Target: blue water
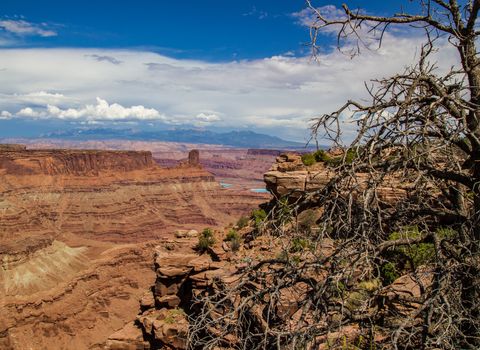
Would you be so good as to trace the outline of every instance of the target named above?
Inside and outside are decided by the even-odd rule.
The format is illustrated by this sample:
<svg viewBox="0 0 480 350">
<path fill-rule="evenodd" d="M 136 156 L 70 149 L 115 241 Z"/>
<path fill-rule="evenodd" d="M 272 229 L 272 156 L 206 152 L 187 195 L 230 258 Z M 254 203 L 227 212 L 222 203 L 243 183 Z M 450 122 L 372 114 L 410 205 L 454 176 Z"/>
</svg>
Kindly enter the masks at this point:
<svg viewBox="0 0 480 350">
<path fill-rule="evenodd" d="M 224 183 L 220 182 L 220 186 L 223 188 L 231 188 L 233 185 L 232 184 Z"/>
<path fill-rule="evenodd" d="M 257 188 L 259 189 L 251 189 L 252 192 L 261 193 L 266 193 L 270 192 L 266 189 L 262 188 Z"/>
</svg>

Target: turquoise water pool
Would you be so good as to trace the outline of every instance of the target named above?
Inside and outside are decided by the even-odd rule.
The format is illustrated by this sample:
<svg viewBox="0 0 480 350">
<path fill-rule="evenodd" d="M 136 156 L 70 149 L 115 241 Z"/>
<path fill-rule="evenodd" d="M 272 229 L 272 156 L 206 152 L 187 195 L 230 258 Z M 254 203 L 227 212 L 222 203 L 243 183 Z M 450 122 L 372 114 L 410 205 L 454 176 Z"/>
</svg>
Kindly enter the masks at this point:
<svg viewBox="0 0 480 350">
<path fill-rule="evenodd" d="M 259 188 L 255 189 L 251 189 L 252 192 L 261 193 L 266 193 L 270 192 L 266 189 L 262 188 Z"/>
<path fill-rule="evenodd" d="M 231 188 L 233 185 L 232 184 L 224 183 L 220 182 L 220 186 L 223 188 Z"/>
</svg>

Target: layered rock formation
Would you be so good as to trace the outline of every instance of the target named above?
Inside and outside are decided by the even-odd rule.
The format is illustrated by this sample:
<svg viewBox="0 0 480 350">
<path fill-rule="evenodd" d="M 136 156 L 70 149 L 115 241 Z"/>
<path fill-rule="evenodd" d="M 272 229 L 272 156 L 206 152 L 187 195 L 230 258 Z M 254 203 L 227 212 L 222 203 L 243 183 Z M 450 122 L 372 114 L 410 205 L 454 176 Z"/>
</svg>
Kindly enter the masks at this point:
<svg viewBox="0 0 480 350">
<path fill-rule="evenodd" d="M 84 242 L 82 247 L 69 247 L 64 243 L 54 242 L 50 247 L 36 251 L 34 256 L 23 263 L 8 266 L 6 271 L 3 265 L 0 277 L 1 284 L 5 289 L 1 291 L 0 306 L 0 349 L 102 349 L 107 334 L 113 333 L 136 315 L 138 306 L 137 300 L 154 280 L 154 274 L 151 269 L 152 246 L 147 244 L 118 246 L 100 246 L 92 242 Z"/>
<path fill-rule="evenodd" d="M 214 343 L 222 349 L 231 349 L 238 345 L 237 332 L 241 332 L 237 318 L 241 309 L 250 311 L 243 315 L 250 318 L 249 322 L 253 329 L 263 329 L 267 323 L 264 310 L 268 307 L 268 296 L 263 303 L 257 304 L 245 296 L 259 292 L 267 286 L 247 281 L 241 271 L 256 264 L 260 259 L 278 259 L 278 254 L 288 242 L 280 237 L 257 237 L 253 243 L 240 247 L 239 251 L 232 251 L 231 244 L 223 241 L 226 231 L 216 232 L 216 243 L 203 255 L 194 249 L 199 240 L 192 238 L 187 238 L 172 240 L 156 247 L 154 257 L 156 276 L 155 284 L 139 300 L 139 313 L 136 320 L 110 336 L 106 344 L 106 350 L 121 350 L 140 349 L 144 350 L 167 349 L 187 349 L 187 341 L 194 348 L 201 349 L 205 343 L 199 343 L 197 336 L 215 339 L 210 346 Z M 298 296 L 311 290 L 305 283 L 301 282 L 282 290 L 277 308 L 269 311 L 280 320 L 293 325 L 302 308 L 297 302 Z M 326 240 L 316 248 L 324 254 L 329 254 L 332 250 L 332 240 Z M 211 300 L 203 299 L 216 294 L 226 299 L 217 305 L 210 304 Z M 209 317 L 223 320 L 224 328 L 211 321 L 211 327 L 202 323 L 201 318 L 208 324 Z M 253 229 L 249 226 L 240 231 L 242 238 L 250 234 Z M 194 334 L 195 325 L 206 327 L 200 334 Z M 321 279 L 321 275 L 309 278 Z"/>
<path fill-rule="evenodd" d="M 341 245 L 343 239 L 327 234 L 318 235 L 322 208 L 313 206 L 299 213 L 292 214 L 289 220 L 263 224 L 257 216 L 235 234 L 240 243 L 238 249 L 234 252 L 226 230 L 216 232 L 215 241 L 202 255 L 194 248 L 197 243 L 196 232 L 180 231 L 174 239 L 154 248 L 155 282 L 139 300 L 137 319 L 110 336 L 106 344 L 108 350 L 153 349 L 186 349 L 188 345 L 192 348 L 236 349 L 243 338 L 243 348 L 264 340 L 263 348 L 275 348 L 280 344 L 286 348 L 294 347 L 300 343 L 290 343 L 288 338 L 281 339 L 282 334 L 306 334 L 316 327 L 325 327 L 322 334 L 314 335 L 311 343 L 298 345 L 311 349 L 346 348 L 352 344 L 367 347 L 361 324 L 365 319 L 354 322 L 357 311 L 364 311 L 360 305 L 370 298 L 377 301 L 368 304 L 367 311 L 379 307 L 386 323 L 397 322 L 400 316 L 418 320 L 422 289 L 432 286 L 432 271 L 427 267 L 415 274 L 405 274 L 387 286 L 363 264 L 356 265 L 350 277 L 338 281 L 328 273 L 336 267 L 339 251 L 343 251 L 346 258 L 339 259 L 342 268 L 357 249 Z M 287 154 L 278 157 L 271 170 L 265 174 L 265 183 L 276 197 L 298 198 L 298 195 L 320 189 L 334 176 L 334 169 L 321 162 L 309 167 L 303 164 L 299 155 Z M 379 193 L 387 200 L 397 200 L 406 193 L 393 179 Z M 368 347 L 385 342 L 391 336 L 379 328 L 370 338 Z M 328 313 L 317 312 L 318 306 L 325 307 L 328 301 L 333 306 Z M 361 189 L 367 174 L 359 174 Z M 317 294 L 330 299 L 310 299 Z M 305 233 L 298 228 L 305 225 L 309 227 Z"/>
<path fill-rule="evenodd" d="M 106 350 L 155 349 L 171 348 L 176 349 L 186 349 L 188 328 L 189 326 L 188 315 L 195 313 L 195 300 L 201 296 L 205 296 L 212 287 L 214 281 L 220 278 L 229 278 L 235 269 L 235 265 L 227 262 L 234 257 L 228 248 L 222 249 L 221 239 L 210 253 L 201 255 L 194 249 L 198 240 L 191 237 L 184 238 L 171 240 L 154 248 L 154 261 L 156 276 L 155 284 L 139 300 L 139 314 L 134 322 L 127 325 L 121 330 L 111 335 L 106 344 Z"/>
<path fill-rule="evenodd" d="M 15 148 L 0 148 L 0 171 L 5 174 L 12 175 L 95 175 L 102 171 L 109 171 L 124 172 L 145 169 L 153 166 L 153 162 L 151 152 L 123 151 L 103 151 L 101 152 L 89 150 L 30 150 Z"/>
<path fill-rule="evenodd" d="M 305 192 L 317 190 L 321 188 L 327 184 L 329 180 L 334 174 L 333 170 L 329 169 L 321 163 L 316 163 L 315 165 L 308 167 L 303 164 L 300 155 L 296 154 L 286 153 L 276 158 L 276 163 L 272 165 L 269 171 L 264 174 L 264 180 L 269 191 L 277 198 L 279 198 L 288 194 L 294 198 Z"/>
<path fill-rule="evenodd" d="M 212 175 L 197 165 L 168 169 L 164 169 L 155 164 L 150 152 L 61 150 L 28 150 L 21 147 L 2 147 L 0 154 L 0 349 L 101 349 L 107 337 L 135 318 L 138 312 L 138 300 L 155 279 L 155 274 L 152 270 L 153 241 L 169 239 L 177 229 L 188 229 L 209 226 L 222 226 L 237 220 L 240 215 L 250 212 L 255 203 L 252 198 L 226 195 Z M 198 160 L 198 154 L 191 154 L 192 161 Z"/>
<path fill-rule="evenodd" d="M 291 153 L 287 153 L 279 156 L 268 172 L 264 173 L 264 179 L 267 189 L 277 198 L 287 196 L 292 199 L 297 198 L 303 194 L 322 189 L 335 175 L 335 171 L 334 167 L 329 166 L 322 162 L 319 162 L 309 166 L 304 165 L 300 155 Z M 379 196 L 386 201 L 393 202 L 405 196 L 407 190 L 408 184 L 400 183 L 398 179 L 391 177 L 385 180 L 385 184 L 378 191 Z M 369 175 L 365 173 L 356 173 L 356 180 L 358 184 L 365 184 Z"/>
<path fill-rule="evenodd" d="M 155 282 L 139 300 L 139 313 L 136 320 L 110 336 L 106 346 L 108 350 L 153 349 L 186 349 L 188 345 L 192 348 L 232 349 L 238 347 L 242 338 L 244 347 L 271 336 L 271 343 L 265 343 L 265 348 L 276 348 L 278 343 L 289 347 L 288 338 L 282 339 L 274 334 L 306 334 L 314 327 L 338 323 L 348 314 L 353 314 L 362 301 L 378 292 L 389 322 L 400 314 L 416 318 L 420 304 L 414 301 L 406 306 L 398 301 L 405 297 L 419 298 L 421 286 L 430 286 L 432 274 L 428 269 L 416 276 L 406 274 L 388 286 L 383 286 L 380 278 L 371 278 L 364 266 L 357 266 L 350 280 L 330 281 L 327 277 L 334 266 L 330 259 L 334 261 L 340 239 L 326 235 L 315 236 L 319 228 L 318 221 L 323 209 L 312 206 L 282 224 L 282 234 L 267 224 L 263 229 L 255 219 L 237 233 L 241 243 L 234 253 L 231 244 L 227 242 L 227 230 L 216 232 L 215 243 L 201 256 L 195 249 L 198 240 L 187 232 L 179 232 L 176 239 L 155 247 Z M 264 176 L 268 187 L 278 198 L 285 196 L 296 199 L 299 194 L 320 189 L 334 176 L 333 169 L 320 162 L 311 167 L 303 164 L 299 155 L 286 154 L 278 157 L 277 162 Z M 318 349 L 343 348 L 352 344 L 360 344 L 363 336 L 361 327 L 353 321 L 341 325 L 315 337 L 315 343 L 307 348 Z M 347 301 L 339 308 L 317 318 L 321 313 L 314 314 L 316 306 L 312 306 L 310 296 L 319 293 L 318 287 L 323 288 L 336 304 L 342 297 Z M 389 201 L 405 194 L 405 189 L 397 189 L 392 187 L 385 187 L 380 194 Z M 389 337 L 380 330 L 372 336 L 372 344 L 383 342 Z M 308 232 L 302 237 L 296 227 L 308 225 Z"/>
</svg>

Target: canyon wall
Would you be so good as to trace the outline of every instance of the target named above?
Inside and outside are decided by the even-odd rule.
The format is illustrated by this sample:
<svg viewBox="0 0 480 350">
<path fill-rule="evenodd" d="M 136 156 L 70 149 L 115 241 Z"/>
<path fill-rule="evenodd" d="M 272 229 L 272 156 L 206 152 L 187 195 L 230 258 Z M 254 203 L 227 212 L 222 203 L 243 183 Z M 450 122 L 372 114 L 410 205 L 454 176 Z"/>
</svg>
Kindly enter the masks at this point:
<svg viewBox="0 0 480 350">
<path fill-rule="evenodd" d="M 155 274 L 152 268 L 153 248 L 156 242 L 171 239 L 175 230 L 208 227 L 219 227 L 234 222 L 242 215 L 250 212 L 264 198 L 253 193 L 233 193 L 223 189 L 215 180 L 214 176 L 196 164 L 188 164 L 168 169 L 161 168 L 154 162 L 150 152 L 125 151 L 45 150 L 30 150 L 19 147 L 2 147 L 0 154 L 0 349 L 101 349 L 108 336 L 135 318 L 138 312 L 138 299 L 154 282 Z M 193 153 L 190 158 L 193 163 L 198 163 L 198 153 Z"/>
<path fill-rule="evenodd" d="M 96 175 L 101 171 L 112 171 L 123 172 L 135 170 L 145 169 L 153 165 L 152 156 L 150 152 L 130 151 L 103 151 L 101 152 L 89 150 L 30 150 L 14 148 L 0 148 L 0 171 L 6 174 L 13 175 L 29 175 L 33 174 L 50 175 L 65 175 L 69 174 L 82 175 Z"/>
</svg>

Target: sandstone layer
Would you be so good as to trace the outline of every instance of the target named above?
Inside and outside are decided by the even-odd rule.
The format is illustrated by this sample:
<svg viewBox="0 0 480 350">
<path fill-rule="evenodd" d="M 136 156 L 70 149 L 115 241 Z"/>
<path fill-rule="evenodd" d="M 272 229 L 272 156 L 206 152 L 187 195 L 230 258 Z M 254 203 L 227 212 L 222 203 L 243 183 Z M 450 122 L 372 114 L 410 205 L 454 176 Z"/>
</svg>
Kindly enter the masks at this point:
<svg viewBox="0 0 480 350">
<path fill-rule="evenodd" d="M 299 154 L 285 153 L 276 158 L 276 161 L 264 175 L 264 179 L 267 189 L 272 193 L 275 198 L 281 198 L 287 196 L 292 199 L 297 198 L 303 194 L 312 192 L 323 189 L 335 175 L 335 168 L 319 162 L 309 166 L 304 165 Z M 382 186 L 378 188 L 378 193 L 381 198 L 388 202 L 394 202 L 405 196 L 407 190 L 408 184 L 400 183 L 398 179 L 391 177 L 386 180 Z M 365 173 L 356 173 L 355 175 L 358 186 L 364 186 L 369 178 L 369 174 Z"/>
<path fill-rule="evenodd" d="M 171 238 L 176 229 L 223 226 L 233 222 L 256 206 L 260 197 L 226 193 L 211 174 L 198 165 L 198 153 L 191 154 L 190 161 L 168 170 L 157 165 L 150 152 L 73 150 L 31 150 L 20 147 L 1 147 L 0 155 L 0 349 L 103 349 L 107 336 L 121 329 L 135 318 L 138 312 L 138 300 L 156 278 L 151 264 L 155 242 Z"/>
</svg>

